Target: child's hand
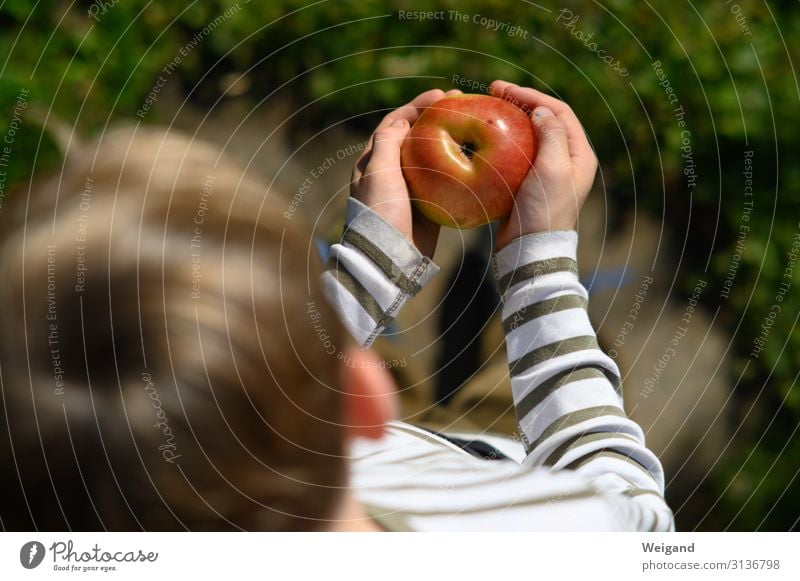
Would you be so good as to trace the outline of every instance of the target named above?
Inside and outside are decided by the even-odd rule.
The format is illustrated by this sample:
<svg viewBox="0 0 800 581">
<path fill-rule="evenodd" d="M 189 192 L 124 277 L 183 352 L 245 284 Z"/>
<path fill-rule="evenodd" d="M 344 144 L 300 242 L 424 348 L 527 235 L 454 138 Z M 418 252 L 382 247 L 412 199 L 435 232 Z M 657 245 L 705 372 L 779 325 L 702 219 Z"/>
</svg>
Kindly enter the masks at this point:
<svg viewBox="0 0 800 581">
<path fill-rule="evenodd" d="M 380 123 L 371 137 L 364 152 L 355 165 L 351 183 L 351 195 L 372 209 L 414 243 L 422 254 L 431 258 L 435 250 L 439 232 L 439 227 L 412 208 L 408 189 L 401 170 L 400 159 L 401 146 L 412 125 L 418 118 L 424 109 L 445 96 L 460 93 L 457 89 L 445 93 L 438 89 L 425 92 L 406 105 L 388 114 Z"/>
<path fill-rule="evenodd" d="M 523 88 L 507 82 L 498 80 L 491 84 L 492 95 L 506 99 L 531 113 L 531 118 L 538 145 L 538 152 L 533 165 L 516 196 L 516 202 L 509 218 L 500 223 L 497 240 L 498 251 L 516 238 L 528 234 L 553 230 L 575 230 L 580 210 L 592 186 L 597 168 L 597 159 L 576 116 L 568 105 L 552 97 L 531 88 Z"/>
</svg>

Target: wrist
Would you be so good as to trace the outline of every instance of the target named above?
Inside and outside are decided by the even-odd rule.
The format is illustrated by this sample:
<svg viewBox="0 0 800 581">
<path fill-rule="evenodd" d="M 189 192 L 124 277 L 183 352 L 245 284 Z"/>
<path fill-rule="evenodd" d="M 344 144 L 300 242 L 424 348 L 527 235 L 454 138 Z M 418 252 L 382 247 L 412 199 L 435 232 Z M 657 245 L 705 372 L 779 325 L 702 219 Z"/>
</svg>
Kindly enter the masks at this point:
<svg viewBox="0 0 800 581">
<path fill-rule="evenodd" d="M 415 284 L 406 289 L 407 285 L 401 285 L 407 292 L 411 287 L 417 290 L 409 294 L 415 294 L 433 276 L 438 272 L 439 268 L 433 261 L 423 255 L 407 237 L 387 219 L 372 208 L 352 196 L 347 204 L 345 227 L 342 243 L 360 253 L 379 269 L 394 283 L 410 278 Z"/>
<path fill-rule="evenodd" d="M 542 268 L 536 268 L 524 278 L 537 277 L 547 273 L 553 259 L 559 259 L 567 265 L 567 269 L 577 273 L 577 253 L 578 233 L 573 230 L 554 230 L 545 232 L 532 233 L 521 236 L 513 240 L 503 248 L 497 251 L 493 257 L 493 262 L 496 278 L 501 287 L 501 291 L 504 295 L 516 282 L 519 273 L 529 270 L 533 266 L 540 265 Z"/>
<path fill-rule="evenodd" d="M 573 221 L 564 220 L 562 221 L 555 221 L 544 224 L 532 224 L 512 229 L 508 227 L 500 229 L 495 244 L 495 251 L 499 252 L 513 243 L 524 237 L 537 236 L 541 236 L 557 232 L 575 232 L 577 236 L 577 223 Z"/>
</svg>

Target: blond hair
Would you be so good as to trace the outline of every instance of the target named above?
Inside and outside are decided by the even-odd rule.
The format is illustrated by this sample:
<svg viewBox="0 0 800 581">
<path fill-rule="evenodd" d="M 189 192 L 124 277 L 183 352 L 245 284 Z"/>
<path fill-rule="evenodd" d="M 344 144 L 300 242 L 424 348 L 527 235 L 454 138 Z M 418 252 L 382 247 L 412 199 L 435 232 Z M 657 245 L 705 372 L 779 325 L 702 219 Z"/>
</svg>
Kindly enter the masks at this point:
<svg viewBox="0 0 800 581">
<path fill-rule="evenodd" d="M 306 230 L 295 220 L 284 220 L 281 206 L 261 186 L 222 158 L 214 148 L 171 132 L 131 127 L 106 133 L 94 144 L 68 156 L 59 175 L 16 194 L 0 218 L 0 358 L 2 385 L 0 424 L 0 465 L 8 492 L 0 497 L 0 518 L 5 529 L 288 530 L 323 528 L 337 505 L 345 475 L 339 369 L 308 319 L 307 304 L 324 314 L 327 337 L 338 345 L 343 339 L 341 328 L 318 291 L 319 267 Z"/>
</svg>

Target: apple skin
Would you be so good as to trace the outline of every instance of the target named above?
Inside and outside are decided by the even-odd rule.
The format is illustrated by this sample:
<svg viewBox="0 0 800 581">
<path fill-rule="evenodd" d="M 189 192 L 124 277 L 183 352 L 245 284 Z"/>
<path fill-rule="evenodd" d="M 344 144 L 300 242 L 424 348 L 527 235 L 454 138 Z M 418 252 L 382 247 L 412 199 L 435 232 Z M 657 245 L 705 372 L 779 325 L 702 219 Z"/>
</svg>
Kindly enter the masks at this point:
<svg viewBox="0 0 800 581">
<path fill-rule="evenodd" d="M 402 171 L 415 206 L 422 214 L 437 224 L 463 229 L 479 226 L 508 216 L 513 208 L 514 198 L 535 157 L 536 144 L 530 118 L 518 107 L 500 98 L 476 94 L 464 94 L 444 98 L 427 107 L 412 127 L 402 145 L 401 154 Z"/>
</svg>

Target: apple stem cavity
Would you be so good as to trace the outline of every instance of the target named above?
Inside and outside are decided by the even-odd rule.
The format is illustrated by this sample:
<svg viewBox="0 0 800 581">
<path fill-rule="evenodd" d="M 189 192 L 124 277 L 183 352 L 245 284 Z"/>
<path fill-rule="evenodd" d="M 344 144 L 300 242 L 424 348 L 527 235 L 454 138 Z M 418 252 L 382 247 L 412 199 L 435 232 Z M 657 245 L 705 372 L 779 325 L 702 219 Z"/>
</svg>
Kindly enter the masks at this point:
<svg viewBox="0 0 800 581">
<path fill-rule="evenodd" d="M 465 142 L 460 145 L 460 149 L 462 153 L 466 156 L 468 160 L 472 160 L 474 156 L 476 148 L 475 144 L 471 142 Z"/>
</svg>

